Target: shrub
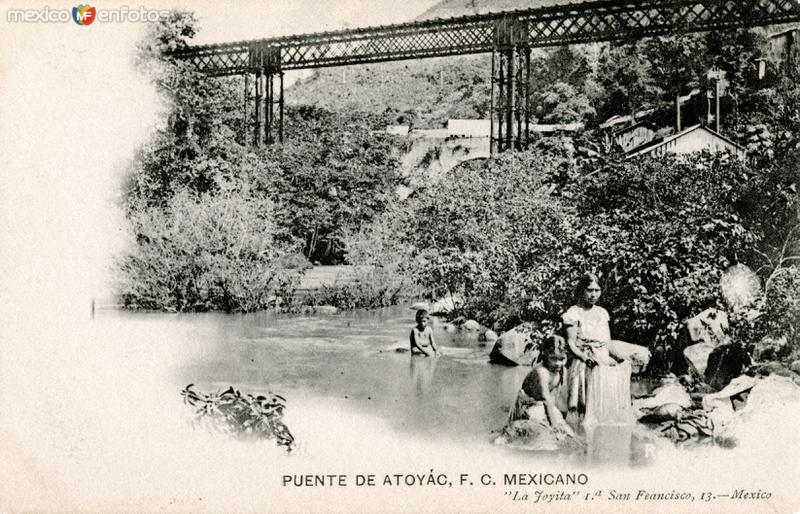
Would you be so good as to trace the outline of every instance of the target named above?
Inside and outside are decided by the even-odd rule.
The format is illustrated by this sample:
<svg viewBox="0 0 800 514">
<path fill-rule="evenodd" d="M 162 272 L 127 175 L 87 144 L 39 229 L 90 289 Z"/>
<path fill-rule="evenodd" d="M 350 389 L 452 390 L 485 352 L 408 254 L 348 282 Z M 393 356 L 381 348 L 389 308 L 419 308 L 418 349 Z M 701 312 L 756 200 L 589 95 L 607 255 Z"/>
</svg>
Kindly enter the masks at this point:
<svg viewBox="0 0 800 514">
<path fill-rule="evenodd" d="M 467 299 L 461 314 L 479 316 L 485 324 L 512 318 L 517 307 L 508 303 L 507 286 L 516 273 L 545 258 L 558 243 L 563 231 L 563 209 L 558 202 L 550 197 L 547 183 L 548 177 L 556 173 L 561 160 L 535 150 L 531 152 L 501 155 L 497 160 L 478 160 L 465 162 L 446 173 L 440 182 L 418 191 L 410 198 L 403 214 L 405 222 L 399 231 L 415 250 L 406 256 L 403 268 L 423 289 L 428 297 L 451 293 L 461 294 Z"/>
<path fill-rule="evenodd" d="M 466 163 L 445 175 L 442 182 L 412 196 L 406 215 L 409 221 L 401 233 L 416 249 L 405 265 L 414 280 L 432 294 L 461 293 L 466 301 L 462 314 L 502 330 L 524 321 L 533 322 L 543 330 L 553 329 L 562 311 L 572 303 L 573 286 L 579 276 L 588 271 L 599 273 L 604 291 L 602 300 L 611 312 L 615 337 L 642 344 L 656 344 L 676 339 L 682 321 L 708 307 L 722 305 L 718 282 L 724 270 L 750 254 L 760 235 L 742 222 L 737 205 L 753 172 L 737 161 L 721 156 L 666 157 L 631 161 L 606 160 L 600 168 L 584 170 L 584 175 L 570 178 L 555 197 L 550 181 L 563 180 L 565 161 L 537 150 L 492 161 Z"/>
<path fill-rule="evenodd" d="M 414 296 L 414 287 L 401 266 L 405 258 L 411 251 L 410 247 L 401 241 L 398 232 L 398 225 L 403 221 L 399 210 L 395 209 L 377 218 L 361 229 L 347 235 L 344 239 L 347 261 L 354 265 L 354 275 L 352 281 L 325 285 L 306 299 L 306 304 L 317 305 L 332 305 L 343 309 L 366 308 L 378 308 L 397 304 L 403 298 Z"/>
<path fill-rule="evenodd" d="M 275 306 L 291 294 L 302 270 L 285 270 L 277 267 L 278 260 L 293 249 L 274 243 L 275 230 L 269 201 L 234 191 L 214 195 L 204 194 L 196 198 L 186 191 L 176 194 L 166 207 L 149 207 L 131 212 L 129 221 L 134 240 L 131 250 L 121 258 L 118 264 L 121 277 L 119 292 L 125 305 L 177 311 L 219 309 L 230 311 L 251 311 Z"/>
<path fill-rule="evenodd" d="M 788 342 L 794 350 L 795 353 L 800 352 L 800 268 L 792 265 L 778 270 L 773 274 L 772 279 L 766 290 L 764 312 L 763 317 L 759 320 L 764 327 L 764 331 L 769 333 L 786 336 Z"/>
<path fill-rule="evenodd" d="M 397 276 L 382 268 L 371 268 L 358 271 L 355 279 L 350 282 L 339 282 L 329 285 L 324 283 L 319 290 L 314 292 L 305 299 L 305 305 L 331 305 L 341 309 L 368 309 L 384 307 L 395 305 L 405 296 L 402 280 L 398 280 Z"/>
<path fill-rule="evenodd" d="M 294 443 L 294 438 L 288 428 L 283 422 L 283 412 L 285 408 L 285 400 L 282 396 L 270 393 L 266 396 L 260 395 L 255 397 L 249 394 L 243 394 L 231 387 L 223 392 L 205 394 L 192 390 L 193 384 L 189 384 L 181 393 L 185 403 L 195 409 L 194 424 L 215 431 L 242 438 L 275 438 L 278 446 L 285 446 L 287 451 L 291 451 Z"/>
<path fill-rule="evenodd" d="M 740 224 L 732 204 L 741 171 L 739 164 L 705 157 L 683 158 L 664 157 L 621 163 L 584 181 L 574 193 L 579 212 L 569 220 L 570 228 L 549 259 L 537 262 L 517 277 L 513 285 L 517 303 L 528 305 L 523 318 L 537 321 L 552 320 L 570 303 L 573 285 L 583 272 L 592 271 L 600 274 L 604 292 L 602 300 L 612 313 L 614 337 L 645 344 L 674 339 L 683 320 L 706 308 L 720 303 L 719 279 L 725 270 L 757 240 L 756 236 Z"/>
<path fill-rule="evenodd" d="M 327 264 L 344 262 L 345 245 L 343 240 L 349 232 L 358 229 L 386 210 L 390 203 L 396 199 L 396 190 L 402 179 L 392 136 L 377 131 L 377 121 L 369 116 L 358 113 L 338 114 L 316 108 L 304 107 L 286 110 L 287 135 L 283 144 L 266 147 L 258 155 L 264 167 L 254 174 L 256 187 L 274 201 L 276 222 L 303 243 L 302 251 L 307 258 Z"/>
</svg>

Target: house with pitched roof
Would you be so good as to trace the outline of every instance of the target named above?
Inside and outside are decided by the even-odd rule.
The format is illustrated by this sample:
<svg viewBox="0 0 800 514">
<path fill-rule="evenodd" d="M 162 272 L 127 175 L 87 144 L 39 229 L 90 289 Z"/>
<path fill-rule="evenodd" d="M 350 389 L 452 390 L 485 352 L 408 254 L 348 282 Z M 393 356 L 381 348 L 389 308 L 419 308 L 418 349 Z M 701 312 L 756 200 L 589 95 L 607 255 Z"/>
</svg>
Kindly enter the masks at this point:
<svg viewBox="0 0 800 514">
<path fill-rule="evenodd" d="M 740 159 L 744 159 L 746 154 L 745 149 L 730 139 L 705 126 L 698 124 L 671 135 L 655 139 L 630 150 L 627 153 L 628 158 L 632 158 L 645 155 L 660 156 L 670 153 L 675 154 L 687 154 L 707 150 L 713 152 L 729 152 Z"/>
</svg>

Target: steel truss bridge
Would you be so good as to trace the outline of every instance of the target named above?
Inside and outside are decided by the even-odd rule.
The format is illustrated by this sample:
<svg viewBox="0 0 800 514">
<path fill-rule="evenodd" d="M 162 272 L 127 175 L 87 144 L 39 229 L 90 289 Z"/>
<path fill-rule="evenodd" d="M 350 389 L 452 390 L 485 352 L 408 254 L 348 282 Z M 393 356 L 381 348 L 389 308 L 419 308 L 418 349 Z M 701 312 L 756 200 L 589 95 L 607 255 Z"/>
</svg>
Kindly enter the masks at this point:
<svg viewBox="0 0 800 514">
<path fill-rule="evenodd" d="M 198 71 L 214 76 L 243 75 L 247 84 L 249 77 L 255 76 L 253 144 L 268 143 L 283 139 L 283 71 L 434 57 L 487 53 L 492 53 L 491 139 L 493 152 L 526 147 L 530 139 L 531 110 L 530 99 L 530 57 L 532 48 L 636 39 L 654 36 L 770 25 L 800 21 L 800 0 L 593 0 L 538 8 L 363 28 L 190 47 L 176 52 L 173 56 L 189 61 Z"/>
</svg>

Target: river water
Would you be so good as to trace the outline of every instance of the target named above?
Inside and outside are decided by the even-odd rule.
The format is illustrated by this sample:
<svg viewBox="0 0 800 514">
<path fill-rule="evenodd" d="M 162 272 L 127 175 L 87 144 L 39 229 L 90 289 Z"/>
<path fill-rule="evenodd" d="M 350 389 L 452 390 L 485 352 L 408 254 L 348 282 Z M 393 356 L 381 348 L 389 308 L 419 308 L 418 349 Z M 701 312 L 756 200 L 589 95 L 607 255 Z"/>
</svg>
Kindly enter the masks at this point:
<svg viewBox="0 0 800 514">
<path fill-rule="evenodd" d="M 394 351 L 406 347 L 414 311 L 398 308 L 309 316 L 260 313 L 234 316 L 219 313 L 179 314 L 100 310 L 92 321 L 53 311 L 46 320 L 34 309 L 9 318 L 4 333 L 8 343 L 1 357 L 7 393 L 0 395 L 0 408 L 9 415 L 0 424 L 10 466 L 0 466 L 0 480 L 23 510 L 51 511 L 54 500 L 93 511 L 162 511 L 327 511 L 335 498 L 337 511 L 364 510 L 363 501 L 390 502 L 379 505 L 424 505 L 435 497 L 437 511 L 518 511 L 527 504 L 510 502 L 504 477 L 520 473 L 587 473 L 590 484 L 580 488 L 546 488 L 547 492 L 563 491 L 573 498 L 560 509 L 588 505 L 585 495 L 613 489 L 634 492 L 640 488 L 712 490 L 721 483 L 740 484 L 741 470 L 780 466 L 779 484 L 773 474 L 752 475 L 741 485 L 791 492 L 799 472 L 790 459 L 781 464 L 792 442 L 784 443 L 778 431 L 760 446 L 729 450 L 712 447 L 687 450 L 629 428 L 610 427 L 595 431 L 581 454 L 536 453 L 493 444 L 528 368 L 511 368 L 488 364 L 488 348 L 479 346 L 476 334 L 448 333 L 434 319 L 436 340 L 445 355 L 434 360 Z M 181 403 L 180 390 L 191 382 L 198 391 L 222 390 L 231 385 L 245 393 L 276 392 L 287 398 L 285 420 L 296 439 L 297 448 L 288 456 L 268 440 L 252 444 L 191 427 L 192 409 Z M 428 473 L 434 470 L 457 482 L 453 487 L 302 489 L 282 486 L 285 475 L 345 473 L 353 480 L 356 473 Z M 475 484 L 461 486 L 457 480 L 466 472 Z M 641 504 L 632 503 L 620 511 L 641 512 Z M 491 476 L 492 486 L 476 482 L 482 476 Z"/>
<path fill-rule="evenodd" d="M 432 321 L 436 340 L 443 356 L 439 358 L 414 357 L 404 350 L 408 348 L 408 334 L 414 322 L 413 312 L 404 306 L 370 311 L 355 311 L 336 314 L 292 315 L 268 312 L 240 315 L 214 313 L 198 314 L 111 313 L 107 316 L 147 320 L 153 330 L 161 326 L 177 326 L 194 349 L 191 357 L 174 371 L 176 384 L 194 384 L 199 391 L 223 390 L 230 386 L 249 393 L 275 392 L 286 398 L 289 412 L 295 399 L 340 403 L 343 409 L 378 418 L 402 436 L 423 437 L 430 441 L 490 444 L 504 424 L 521 384 L 530 368 L 492 365 L 487 356 L 492 347 L 480 343 L 476 332 L 446 331 L 444 322 L 436 317 Z M 637 439 L 621 426 L 595 432 L 587 454 L 593 461 L 637 464 Z"/>
<path fill-rule="evenodd" d="M 435 337 L 444 356 L 438 359 L 413 356 L 395 350 L 408 348 L 408 333 L 414 324 L 413 312 L 406 308 L 391 308 L 373 311 L 359 311 L 330 315 L 301 316 L 266 313 L 243 315 L 191 315 L 202 325 L 216 325 L 216 331 L 205 333 L 210 351 L 183 370 L 185 381 L 196 383 L 200 389 L 219 389 L 232 385 L 244 391 L 274 391 L 286 397 L 290 409 L 293 396 L 311 396 L 345 401 L 353 408 L 381 418 L 399 431 L 437 438 L 459 438 L 488 440 L 492 431 L 502 427 L 510 405 L 528 369 L 497 366 L 488 364 L 488 348 L 479 346 L 476 334 L 445 332 L 439 319 L 433 319 Z"/>
</svg>

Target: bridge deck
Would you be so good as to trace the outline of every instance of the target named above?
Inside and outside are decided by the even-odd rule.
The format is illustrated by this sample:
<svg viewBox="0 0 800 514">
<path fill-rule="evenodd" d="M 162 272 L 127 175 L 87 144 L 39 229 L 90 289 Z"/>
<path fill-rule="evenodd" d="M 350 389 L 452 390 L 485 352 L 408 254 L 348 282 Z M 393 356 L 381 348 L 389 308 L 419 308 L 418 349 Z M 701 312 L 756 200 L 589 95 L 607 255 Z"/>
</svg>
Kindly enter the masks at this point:
<svg viewBox="0 0 800 514">
<path fill-rule="evenodd" d="M 390 25 L 190 47 L 176 52 L 176 56 L 190 60 L 200 71 L 213 75 L 241 74 L 261 70 L 270 72 L 430 57 L 490 52 L 506 46 L 542 47 L 637 38 L 683 32 L 692 32 L 776 24 L 800 21 L 800 0 L 596 0 L 522 10 L 421 21 Z"/>
</svg>

